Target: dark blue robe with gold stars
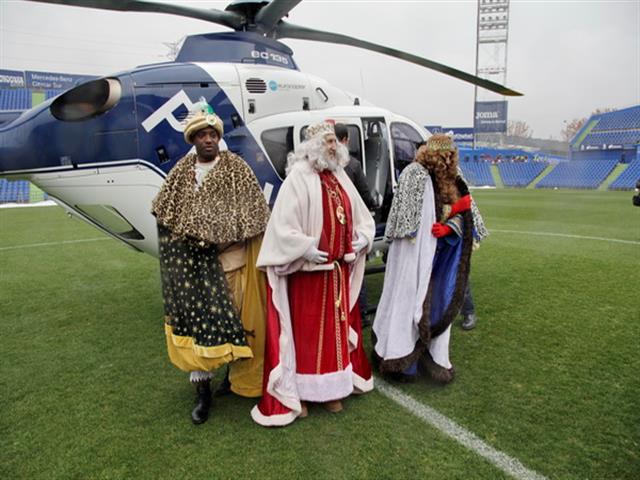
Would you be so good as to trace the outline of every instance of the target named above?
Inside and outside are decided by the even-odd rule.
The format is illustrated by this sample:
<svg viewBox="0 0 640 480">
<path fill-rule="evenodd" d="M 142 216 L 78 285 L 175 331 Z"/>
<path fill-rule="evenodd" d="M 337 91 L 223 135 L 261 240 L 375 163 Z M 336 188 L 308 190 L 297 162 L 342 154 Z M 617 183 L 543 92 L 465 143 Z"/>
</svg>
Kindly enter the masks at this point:
<svg viewBox="0 0 640 480">
<path fill-rule="evenodd" d="M 232 299 L 223 270 L 219 262 L 216 246 L 193 240 L 173 237 L 170 230 L 158 224 L 161 275 L 165 313 L 165 330 L 169 356 L 173 364 L 185 371 L 211 371 L 236 359 L 252 357 L 252 353 L 247 344 L 241 320 Z"/>
</svg>

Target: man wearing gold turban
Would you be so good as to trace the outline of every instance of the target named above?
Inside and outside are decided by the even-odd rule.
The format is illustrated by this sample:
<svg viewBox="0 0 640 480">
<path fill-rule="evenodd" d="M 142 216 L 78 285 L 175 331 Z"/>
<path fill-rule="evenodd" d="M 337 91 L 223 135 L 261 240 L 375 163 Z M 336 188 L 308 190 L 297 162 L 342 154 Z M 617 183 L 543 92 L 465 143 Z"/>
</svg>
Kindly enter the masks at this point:
<svg viewBox="0 0 640 480">
<path fill-rule="evenodd" d="M 217 368 L 237 360 L 230 368 L 231 389 L 238 394 L 251 397 L 261 394 L 264 339 L 265 287 L 263 274 L 254 267 L 269 214 L 269 210 L 255 175 L 242 158 L 228 151 L 219 151 L 219 143 L 224 133 L 223 122 L 206 103 L 201 103 L 188 119 L 184 132 L 184 141 L 195 146 L 195 153 L 191 152 L 176 163 L 153 202 L 152 212 L 158 222 L 160 264 L 165 313 L 165 329 L 169 358 L 176 367 L 190 373 L 190 381 L 196 386 L 197 404 L 192 413 L 192 421 L 199 425 L 207 420 L 211 403 L 210 381 Z"/>
</svg>

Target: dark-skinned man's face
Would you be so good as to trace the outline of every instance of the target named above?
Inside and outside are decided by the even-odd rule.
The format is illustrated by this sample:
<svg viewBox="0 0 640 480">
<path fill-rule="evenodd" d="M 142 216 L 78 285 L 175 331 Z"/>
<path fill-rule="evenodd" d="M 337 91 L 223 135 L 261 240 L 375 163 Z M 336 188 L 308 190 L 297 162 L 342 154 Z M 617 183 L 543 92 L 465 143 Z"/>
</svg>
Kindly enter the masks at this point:
<svg viewBox="0 0 640 480">
<path fill-rule="evenodd" d="M 214 128 L 209 126 L 198 131 L 193 135 L 192 140 L 199 158 L 201 162 L 209 162 L 214 160 L 218 156 L 219 150 L 218 143 L 220 139 L 217 132 Z"/>
</svg>

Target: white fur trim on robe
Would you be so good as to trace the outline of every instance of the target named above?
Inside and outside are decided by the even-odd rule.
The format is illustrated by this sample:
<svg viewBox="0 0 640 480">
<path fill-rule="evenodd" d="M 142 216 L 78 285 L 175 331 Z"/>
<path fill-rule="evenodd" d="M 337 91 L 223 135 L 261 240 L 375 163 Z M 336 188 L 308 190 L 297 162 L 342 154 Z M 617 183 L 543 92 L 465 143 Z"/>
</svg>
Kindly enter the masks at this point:
<svg viewBox="0 0 640 480">
<path fill-rule="evenodd" d="M 296 417 L 300 412 L 300 399 L 296 378 L 295 347 L 293 339 L 288 297 L 287 276 L 299 270 L 310 271 L 333 269 L 333 265 L 320 265 L 305 261 L 302 256 L 312 245 L 318 247 L 323 221 L 322 195 L 320 177 L 307 162 L 298 162 L 293 166 L 280 189 L 268 224 L 264 234 L 261 250 L 257 262 L 257 267 L 266 269 L 274 306 L 278 313 L 280 322 L 280 335 L 279 340 L 280 356 L 278 365 L 271 371 L 267 384 L 267 392 L 293 411 Z M 375 233 L 374 220 L 352 183 L 341 167 L 333 173 L 350 198 L 354 236 L 367 238 L 367 247 L 359 252 L 351 266 L 350 281 L 350 311 L 357 302 L 364 274 L 366 252 L 371 250 Z"/>
<path fill-rule="evenodd" d="M 388 251 L 383 288 L 373 325 L 377 341 L 374 347 L 378 356 L 385 360 L 403 358 L 412 353 L 419 338 L 418 324 L 422 316 L 423 303 L 428 290 L 437 241 L 430 231 L 435 220 L 435 212 L 434 193 L 431 178 L 427 175 L 423 199 L 420 226 L 414 239 L 405 238 L 393 240 Z"/>
</svg>

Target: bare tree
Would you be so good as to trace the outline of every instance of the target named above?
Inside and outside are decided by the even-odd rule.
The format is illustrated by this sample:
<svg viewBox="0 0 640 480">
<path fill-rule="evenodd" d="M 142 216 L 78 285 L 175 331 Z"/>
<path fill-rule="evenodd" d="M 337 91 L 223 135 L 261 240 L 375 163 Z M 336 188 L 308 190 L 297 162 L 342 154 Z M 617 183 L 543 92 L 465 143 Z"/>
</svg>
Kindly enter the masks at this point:
<svg viewBox="0 0 640 480">
<path fill-rule="evenodd" d="M 170 50 L 163 56 L 168 58 L 172 61 L 176 59 L 182 45 L 185 39 L 184 36 L 176 41 L 172 42 L 162 42 L 164 46 L 165 46 Z"/>
<path fill-rule="evenodd" d="M 532 129 L 530 127 L 526 121 L 518 120 L 509 120 L 507 126 L 507 135 L 510 136 L 520 137 L 527 138 L 531 138 L 533 133 Z"/>
<path fill-rule="evenodd" d="M 560 133 L 562 140 L 569 142 L 583 126 L 587 119 L 585 118 L 575 118 L 569 122 L 565 121 L 564 126 Z"/>
<path fill-rule="evenodd" d="M 564 121 L 564 127 L 560 133 L 562 140 L 569 142 L 580 130 L 591 116 L 609 112 L 613 111 L 616 109 L 606 107 L 608 108 L 598 108 L 593 111 L 588 117 L 580 118 L 575 118 L 570 121 Z"/>
</svg>

